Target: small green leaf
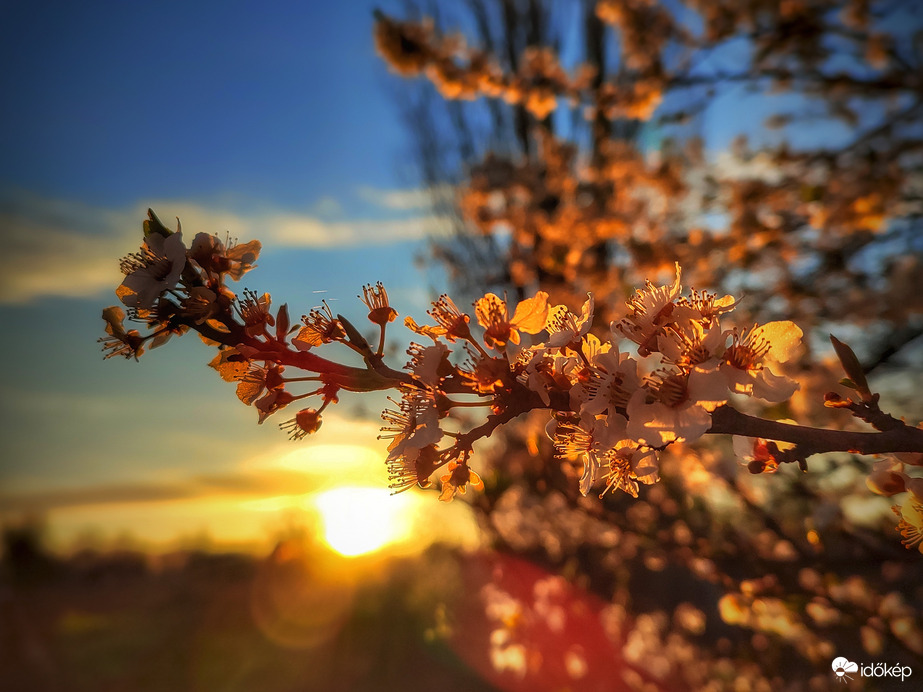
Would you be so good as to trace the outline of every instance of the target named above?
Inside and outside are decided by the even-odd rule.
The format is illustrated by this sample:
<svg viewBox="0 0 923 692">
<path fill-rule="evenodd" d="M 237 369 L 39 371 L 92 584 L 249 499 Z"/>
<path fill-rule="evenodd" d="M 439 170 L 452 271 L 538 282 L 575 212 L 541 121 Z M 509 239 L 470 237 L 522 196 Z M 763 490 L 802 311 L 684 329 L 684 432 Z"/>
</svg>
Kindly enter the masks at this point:
<svg viewBox="0 0 923 692">
<path fill-rule="evenodd" d="M 147 212 L 148 218 L 143 222 L 144 236 L 147 237 L 156 233 L 165 237 L 172 235 L 173 231 L 165 227 L 150 207 Z"/>
</svg>

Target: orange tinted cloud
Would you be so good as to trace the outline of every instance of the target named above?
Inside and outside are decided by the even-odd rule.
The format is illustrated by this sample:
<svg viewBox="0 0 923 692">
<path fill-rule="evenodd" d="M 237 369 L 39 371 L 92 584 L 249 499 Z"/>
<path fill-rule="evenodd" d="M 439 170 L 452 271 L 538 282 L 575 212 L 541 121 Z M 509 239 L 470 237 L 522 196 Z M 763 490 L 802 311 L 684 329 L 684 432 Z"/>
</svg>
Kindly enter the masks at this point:
<svg viewBox="0 0 923 692">
<path fill-rule="evenodd" d="M 305 247 L 328 248 L 386 244 L 420 239 L 450 229 L 450 220 L 424 213 L 401 219 L 370 218 L 330 220 L 311 213 L 263 208 L 249 212 L 230 211 L 220 206 L 177 200 L 150 200 L 120 209 L 111 209 L 21 192 L 0 191 L 0 226 L 4 234 L 3 251 L 0 255 L 0 303 L 23 303 L 45 296 L 88 297 L 110 291 L 119 281 L 118 258 L 137 249 L 141 236 L 141 222 L 150 206 L 170 226 L 178 216 L 189 232 L 227 233 L 241 241 L 257 238 L 276 249 Z M 407 200 L 391 199 L 394 193 L 381 193 L 383 209 L 408 209 Z M 328 198 L 324 206 L 329 210 L 333 206 Z"/>
<path fill-rule="evenodd" d="M 186 480 L 167 482 L 147 482 L 104 484 L 84 487 L 11 494 L 0 494 L 0 512 L 45 511 L 68 507 L 110 504 L 136 503 L 211 498 L 224 496 L 257 497 L 280 495 L 302 495 L 318 488 L 318 475 L 285 468 L 268 468 L 262 470 L 193 476 Z"/>
</svg>

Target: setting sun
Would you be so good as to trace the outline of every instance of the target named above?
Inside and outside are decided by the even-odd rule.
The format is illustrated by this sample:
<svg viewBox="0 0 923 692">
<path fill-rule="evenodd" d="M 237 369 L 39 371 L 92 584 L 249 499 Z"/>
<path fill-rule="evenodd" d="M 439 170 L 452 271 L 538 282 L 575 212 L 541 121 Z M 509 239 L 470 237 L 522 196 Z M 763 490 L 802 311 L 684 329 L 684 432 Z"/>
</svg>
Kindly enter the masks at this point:
<svg viewBox="0 0 923 692">
<path fill-rule="evenodd" d="M 399 543 L 406 539 L 414 498 L 402 495 L 392 496 L 387 489 L 364 487 L 340 487 L 318 494 L 313 501 L 320 513 L 324 539 L 333 550 L 344 556 L 351 557 L 379 550 L 390 544 Z"/>
</svg>

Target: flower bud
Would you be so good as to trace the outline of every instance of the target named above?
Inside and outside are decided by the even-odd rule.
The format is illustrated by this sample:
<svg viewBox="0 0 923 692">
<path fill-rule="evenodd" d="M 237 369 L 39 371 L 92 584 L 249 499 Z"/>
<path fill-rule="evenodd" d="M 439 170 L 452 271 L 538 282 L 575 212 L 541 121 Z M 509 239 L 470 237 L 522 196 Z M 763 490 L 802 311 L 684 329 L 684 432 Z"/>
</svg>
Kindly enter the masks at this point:
<svg viewBox="0 0 923 692">
<path fill-rule="evenodd" d="M 880 495 L 891 496 L 905 491 L 906 487 L 901 463 L 891 459 L 883 459 L 874 463 L 873 469 L 865 481 L 871 491 Z"/>
<path fill-rule="evenodd" d="M 322 426 L 322 417 L 318 410 L 311 408 L 307 408 L 299 411 L 294 418 L 279 425 L 280 428 L 288 432 L 290 439 L 295 440 L 301 439 L 317 431 Z"/>
</svg>

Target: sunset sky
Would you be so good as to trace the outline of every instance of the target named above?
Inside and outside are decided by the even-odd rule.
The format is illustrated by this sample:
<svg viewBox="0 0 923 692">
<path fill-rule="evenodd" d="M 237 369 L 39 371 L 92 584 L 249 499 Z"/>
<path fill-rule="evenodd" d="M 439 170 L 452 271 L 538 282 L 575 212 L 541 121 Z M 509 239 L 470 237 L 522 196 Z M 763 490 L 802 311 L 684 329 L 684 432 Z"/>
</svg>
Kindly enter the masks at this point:
<svg viewBox="0 0 923 692">
<path fill-rule="evenodd" d="M 374 53 L 372 8 L 402 14 L 402 3 L 366 0 L 346 3 L 296 2 L 261 4 L 255 2 L 29 3 L 19 0 L 0 7 L 0 39 L 3 136 L 0 140 L 0 319 L 5 327 L 0 354 L 6 367 L 0 388 L 0 522 L 34 511 L 48 518 L 54 539 L 63 546 L 77 537 L 130 535 L 151 541 L 208 534 L 217 540 L 252 539 L 270 533 L 307 502 L 306 496 L 335 485 L 385 487 L 384 445 L 376 439 L 383 397 L 344 401 L 327 416 L 319 436 L 293 444 L 275 427 L 285 413 L 258 427 L 256 412 L 239 403 L 232 387 L 205 366 L 213 354 L 192 335 L 144 355 L 141 362 L 103 359 L 96 339 L 103 334 L 102 308 L 115 303 L 119 258 L 138 249 L 145 210 L 151 206 L 169 226 L 180 216 L 187 239 L 199 231 L 264 242 L 258 267 L 237 287 L 271 292 L 276 305 L 286 301 L 296 318 L 324 300 L 344 315 L 363 315 L 357 296 L 365 282 L 383 281 L 399 313 L 419 316 L 444 286 L 435 267 L 421 272 L 412 259 L 425 247 L 425 236 L 446 226 L 427 209 L 415 177 L 410 142 L 399 115 L 400 82 Z M 791 97 L 762 97 L 731 91 L 717 98 L 700 125 L 713 154 L 728 145 L 744 118 L 764 142 L 783 135 L 760 127 L 760 97 L 783 110 Z M 844 137 L 843 126 L 824 120 L 787 134 L 794 143 Z"/>
<path fill-rule="evenodd" d="M 334 485 L 385 486 L 382 444 L 376 440 L 378 399 L 359 411 L 357 402 L 341 404 L 326 420 L 322 434 L 302 444 L 290 443 L 272 420 L 258 427 L 255 412 L 237 401 L 232 387 L 204 365 L 213 354 L 192 335 L 145 355 L 141 361 L 103 360 L 96 339 L 103 334 L 102 308 L 115 302 L 119 257 L 138 249 L 145 210 L 151 206 L 166 223 L 179 216 L 188 236 L 201 231 L 264 242 L 258 268 L 239 286 L 269 292 L 298 316 L 326 298 L 338 311 L 362 315 L 356 295 L 364 282 L 383 280 L 398 311 L 420 313 L 433 295 L 433 273 L 421 274 L 412 262 L 425 234 L 439 227 L 415 194 L 407 143 L 393 95 L 397 82 L 373 52 L 372 8 L 388 2 L 289 3 L 267 6 L 254 2 L 162 3 L 5 3 L 0 12 L 4 137 L 0 139 L 0 318 L 5 326 L 0 352 L 7 369 L 0 383 L 0 520 L 36 510 L 48 518 L 53 538 L 63 545 L 78 536 L 114 537 L 127 533 L 148 541 L 207 534 L 218 540 L 250 539 L 273 531 L 289 509 L 304 506 L 304 494 Z"/>
</svg>

